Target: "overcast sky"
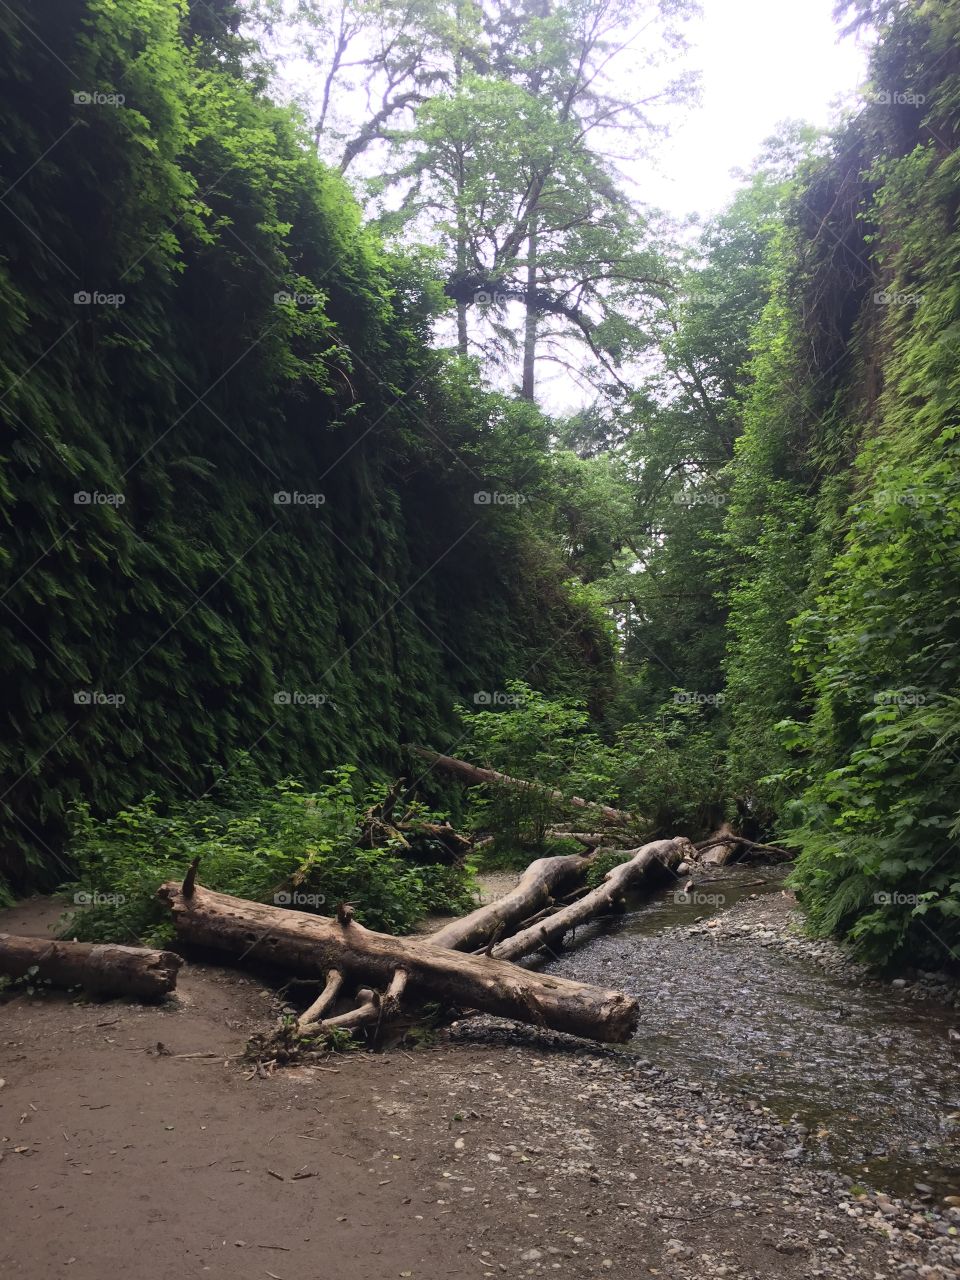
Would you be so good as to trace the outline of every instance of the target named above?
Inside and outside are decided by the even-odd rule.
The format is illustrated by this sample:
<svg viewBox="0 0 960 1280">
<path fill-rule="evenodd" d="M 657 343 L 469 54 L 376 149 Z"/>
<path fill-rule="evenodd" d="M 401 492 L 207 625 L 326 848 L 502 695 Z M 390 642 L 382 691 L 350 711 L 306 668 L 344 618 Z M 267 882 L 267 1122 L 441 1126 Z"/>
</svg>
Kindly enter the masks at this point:
<svg viewBox="0 0 960 1280">
<path fill-rule="evenodd" d="M 839 98 L 849 103 L 865 74 L 867 51 L 850 36 L 841 40 L 832 17 L 834 0 L 702 0 L 703 16 L 688 25 L 688 37 L 693 45 L 688 64 L 702 72 L 702 106 L 691 110 L 659 154 L 660 175 L 650 175 L 646 198 L 675 214 L 716 213 L 726 202 L 738 185 L 729 170 L 749 167 L 764 140 L 784 118 L 800 119 L 816 125 L 829 125 L 837 115 L 832 106 Z"/>
</svg>

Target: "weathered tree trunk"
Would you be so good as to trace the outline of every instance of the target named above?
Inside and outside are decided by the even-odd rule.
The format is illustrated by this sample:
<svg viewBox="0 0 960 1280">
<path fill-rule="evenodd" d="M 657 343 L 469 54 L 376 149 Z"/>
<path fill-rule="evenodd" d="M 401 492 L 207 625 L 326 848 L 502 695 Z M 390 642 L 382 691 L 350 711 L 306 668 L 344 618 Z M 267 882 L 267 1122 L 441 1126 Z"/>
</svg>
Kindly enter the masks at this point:
<svg viewBox="0 0 960 1280">
<path fill-rule="evenodd" d="M 714 866 L 723 866 L 735 858 L 743 842 L 733 831 L 729 823 L 724 823 L 720 828 L 704 841 L 696 846 L 699 852 L 699 860 L 703 865 Z"/>
<path fill-rule="evenodd" d="M 535 369 L 538 321 L 537 305 L 538 241 L 536 209 L 530 215 L 528 230 L 528 249 L 525 312 L 523 361 L 522 372 L 521 397 L 532 402 L 535 400 Z"/>
<path fill-rule="evenodd" d="M 779 846 L 753 841 L 737 835 L 726 836 L 719 834 L 714 834 L 709 838 L 694 845 L 701 857 L 707 850 L 716 849 L 725 844 L 747 852 L 756 851 L 761 854 L 788 861 L 792 860 L 796 855 L 789 850 Z"/>
<path fill-rule="evenodd" d="M 513 961 L 541 948 L 561 941 L 570 930 L 622 905 L 627 893 L 645 880 L 666 874 L 678 865 L 691 846 L 684 838 L 652 842 L 636 850 L 631 860 L 613 868 L 598 887 L 567 907 L 494 946 L 491 953 L 494 958 Z"/>
<path fill-rule="evenodd" d="M 638 1019 L 638 1003 L 621 992 L 602 989 L 558 977 L 530 972 L 504 961 L 452 951 L 425 941 L 395 937 L 366 930 L 343 911 L 337 920 L 245 901 L 199 887 L 189 873 L 183 886 L 171 881 L 160 888 L 159 895 L 170 907 L 178 934 L 187 941 L 241 956 L 253 955 L 297 975 L 327 977 L 332 969 L 361 985 L 385 988 L 397 998 L 405 987 L 414 994 L 604 1042 L 623 1042 L 631 1036 Z M 366 1007 L 363 1020 L 369 1020 L 372 1011 Z"/>
<path fill-rule="evenodd" d="M 535 860 L 527 868 L 514 888 L 501 898 L 447 924 L 426 939 L 433 945 L 454 950 L 471 951 L 487 943 L 496 935 L 508 933 L 519 924 L 553 903 L 556 891 L 574 886 L 586 873 L 590 858 L 574 854 Z"/>
<path fill-rule="evenodd" d="M 493 770 L 478 767 L 467 762 L 416 746 L 410 746 L 410 750 L 436 767 L 470 785 L 497 785 L 526 790 L 542 795 L 559 804 L 595 811 L 606 821 L 630 828 L 637 826 L 638 820 L 631 814 L 603 804 L 596 804 L 577 796 L 567 796 L 540 783 L 517 779 Z"/>
<path fill-rule="evenodd" d="M 0 934 L 0 974 L 15 978 L 23 978 L 31 968 L 36 967 L 36 979 L 60 988 L 82 986 L 88 993 L 99 996 L 126 996 L 143 1000 L 160 1000 L 175 988 L 181 957 L 171 952 L 109 944 L 57 941 L 39 938 Z"/>
</svg>

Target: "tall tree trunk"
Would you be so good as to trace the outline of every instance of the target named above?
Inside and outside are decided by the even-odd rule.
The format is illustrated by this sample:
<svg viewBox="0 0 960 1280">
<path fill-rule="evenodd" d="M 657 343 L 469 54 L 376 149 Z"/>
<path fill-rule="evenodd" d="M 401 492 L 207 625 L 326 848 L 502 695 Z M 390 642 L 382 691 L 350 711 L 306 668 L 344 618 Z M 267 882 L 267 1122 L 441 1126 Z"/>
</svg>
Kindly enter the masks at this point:
<svg viewBox="0 0 960 1280">
<path fill-rule="evenodd" d="M 456 305 L 457 317 L 457 349 L 460 356 L 467 357 L 468 351 L 467 308 L 465 302 L 458 300 Z"/>
<path fill-rule="evenodd" d="M 535 368 L 537 333 L 537 309 L 536 304 L 537 282 L 537 262 L 538 240 L 535 212 L 530 219 L 528 241 L 528 251 L 523 364 L 521 396 L 530 401 L 535 401 Z"/>
</svg>

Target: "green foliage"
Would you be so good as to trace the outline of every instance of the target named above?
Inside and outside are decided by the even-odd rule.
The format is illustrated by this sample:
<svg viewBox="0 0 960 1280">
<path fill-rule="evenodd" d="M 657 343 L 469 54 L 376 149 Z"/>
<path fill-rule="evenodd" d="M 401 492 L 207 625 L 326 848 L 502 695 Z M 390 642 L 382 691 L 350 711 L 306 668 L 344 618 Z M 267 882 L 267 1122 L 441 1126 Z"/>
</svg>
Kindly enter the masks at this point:
<svg viewBox="0 0 960 1280">
<path fill-rule="evenodd" d="M 630 721 L 606 741 L 595 730 L 583 702 L 572 699 L 549 699 L 519 682 L 510 682 L 503 695 L 504 709 L 472 713 L 460 708 L 466 731 L 460 750 L 482 765 L 572 795 L 622 808 L 640 817 L 642 826 L 659 830 L 702 829 L 723 809 L 724 781 L 713 708 L 698 703 L 688 691 L 676 691 L 675 697 L 646 719 Z M 552 799 L 542 788 L 526 790 L 503 786 L 474 799 L 473 821 L 484 829 L 498 831 L 511 845 L 532 840 L 542 844 L 546 827 L 577 812 L 579 822 L 590 824 L 589 811 L 575 810 Z"/>
<path fill-rule="evenodd" d="M 156 890 L 167 879 L 181 879 L 189 863 L 198 856 L 204 886 L 248 899 L 331 915 L 340 901 L 353 903 L 358 920 L 374 929 L 403 933 L 429 912 L 458 912 L 470 907 L 470 870 L 461 866 L 419 866 L 404 859 L 399 847 L 360 848 L 359 837 L 366 809 L 385 795 L 383 786 L 357 799 L 355 772 L 349 765 L 327 772 L 327 781 L 312 793 L 290 778 L 268 787 L 261 785 L 247 760 L 222 775 L 206 797 L 188 803 L 163 806 L 153 794 L 106 820 L 97 820 L 83 803 L 75 810 L 70 854 L 77 878 L 63 887 L 82 908 L 69 924 L 70 935 L 97 941 L 140 941 L 155 944 L 173 936 L 167 910 L 157 901 Z"/>
<path fill-rule="evenodd" d="M 956 585 L 960 577 L 960 293 L 960 242 L 955 223 L 958 157 L 934 140 L 956 118 L 960 79 L 942 54 L 957 43 L 960 21 L 956 6 L 857 6 L 882 18 L 883 33 L 874 55 L 875 99 L 837 141 L 836 153 L 807 173 L 791 238 L 784 241 L 782 285 L 762 327 L 753 401 L 737 462 L 736 501 L 726 532 L 744 564 L 733 589 L 728 684 L 733 712 L 731 772 L 769 814 L 779 810 L 782 836 L 801 850 L 793 880 L 813 931 L 847 938 L 864 958 L 878 964 L 955 965 L 960 957 L 960 863 L 957 856 L 960 713 L 960 612 Z M 822 234 L 821 209 L 834 224 L 829 242 Z"/>
<path fill-rule="evenodd" d="M 630 860 L 629 852 L 608 851 L 599 853 L 591 863 L 587 871 L 585 882 L 586 887 L 592 890 L 599 886 L 614 868 Z"/>
<path fill-rule="evenodd" d="M 0 667 L 4 676 L 0 760 L 7 787 L 0 804 L 0 873 L 20 889 L 61 879 L 66 811 L 82 801 L 98 816 L 135 808 L 147 792 L 163 800 L 203 793 L 213 780 L 207 763 L 250 748 L 269 779 L 292 774 L 313 783 L 341 759 L 391 770 L 404 740 L 432 740 L 451 728 L 453 700 L 535 666 L 538 684 L 569 678 L 570 655 L 595 644 L 595 621 L 562 587 L 567 572 L 557 552 L 545 552 L 534 509 L 476 505 L 477 490 L 523 491 L 543 423 L 466 389 L 427 345 L 438 293 L 419 254 L 387 253 L 367 228 L 343 180 L 320 164 L 298 117 L 269 103 L 237 33 L 234 7 L 147 0 L 25 6 L 0 6 L 0 154 L 11 181 L 1 213 L 0 374 L 5 396 L 0 436 L 0 595 Z M 72 302 L 79 291 L 124 296 L 122 305 Z"/>
</svg>

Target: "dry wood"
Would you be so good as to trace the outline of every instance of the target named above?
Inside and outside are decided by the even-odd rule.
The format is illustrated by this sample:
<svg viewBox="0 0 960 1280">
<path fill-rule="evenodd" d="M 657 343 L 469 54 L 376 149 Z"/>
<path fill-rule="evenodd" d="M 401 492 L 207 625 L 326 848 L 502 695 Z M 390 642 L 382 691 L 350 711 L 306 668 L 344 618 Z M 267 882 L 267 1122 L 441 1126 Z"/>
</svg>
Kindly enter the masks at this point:
<svg viewBox="0 0 960 1280">
<path fill-rule="evenodd" d="M 611 869 L 598 887 L 567 907 L 496 945 L 492 953 L 495 958 L 514 961 L 538 949 L 561 942 L 567 932 L 597 916 L 621 906 L 628 892 L 643 882 L 665 874 L 678 865 L 689 850 L 689 843 L 682 838 L 652 842 L 633 852 L 632 859 Z"/>
<path fill-rule="evenodd" d="M 558 890 L 565 890 L 583 879 L 590 862 L 588 856 L 570 855 L 537 859 L 528 866 L 514 888 L 501 898 L 477 909 L 466 916 L 453 920 L 429 936 L 428 941 L 436 946 L 457 950 L 473 951 L 487 943 L 497 929 L 502 934 L 508 933 L 519 924 L 553 903 Z"/>
<path fill-rule="evenodd" d="M 327 974 L 324 988 L 318 997 L 304 1012 L 298 1020 L 298 1024 L 301 1029 L 320 1020 L 325 1012 L 334 1002 L 343 984 L 343 976 L 338 969 L 331 969 Z"/>
<path fill-rule="evenodd" d="M 497 785 L 534 792 L 559 804 L 596 811 L 605 821 L 630 828 L 637 827 L 637 819 L 630 814 L 607 805 L 592 802 L 577 796 L 567 796 L 543 784 L 514 778 L 496 771 L 475 766 L 467 762 L 416 746 L 409 746 L 410 750 L 436 767 L 470 785 Z"/>
<path fill-rule="evenodd" d="M 590 850 L 609 842 L 614 838 L 609 831 L 605 833 L 589 833 L 568 831 L 562 828 L 553 827 L 546 830 L 545 835 L 551 839 L 564 839 L 573 840 L 583 845 Z"/>
<path fill-rule="evenodd" d="M 704 865 L 711 866 L 724 866 L 734 858 L 743 842 L 742 838 L 736 835 L 729 823 L 724 823 L 717 831 L 696 846 L 699 856 L 698 860 Z"/>
<path fill-rule="evenodd" d="M 300 976 L 325 976 L 333 968 L 343 973 L 345 980 L 382 988 L 392 983 L 398 970 L 403 970 L 412 995 L 430 998 L 601 1041 L 622 1042 L 630 1038 L 638 1019 L 638 1003 L 623 993 L 529 971 L 497 959 L 462 954 L 423 940 L 395 937 L 370 931 L 349 918 L 342 921 L 245 901 L 196 886 L 185 896 L 179 883 L 170 882 L 162 886 L 158 895 L 170 906 L 177 932 L 184 940 L 239 956 L 253 955 Z"/>
<path fill-rule="evenodd" d="M 796 855 L 784 848 L 750 840 L 742 836 L 732 835 L 727 836 L 716 834 L 707 839 L 694 845 L 695 850 L 701 851 L 720 844 L 728 844 L 741 846 L 748 850 L 755 850 L 788 860 L 792 860 Z"/>
<path fill-rule="evenodd" d="M 57 941 L 47 939 L 0 934 L 0 974 L 19 979 L 35 966 L 37 980 L 59 987 L 81 986 L 90 994 L 101 996 L 125 996 L 146 1000 L 160 1000 L 174 990 L 182 959 L 172 952 L 110 944 Z"/>
</svg>

